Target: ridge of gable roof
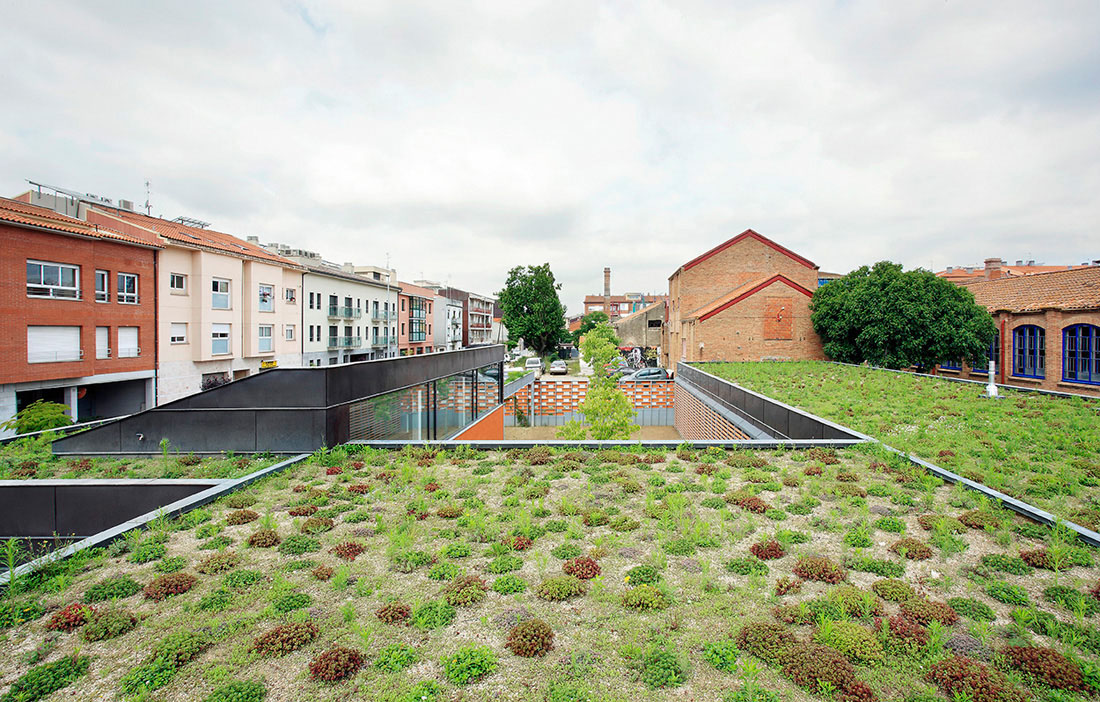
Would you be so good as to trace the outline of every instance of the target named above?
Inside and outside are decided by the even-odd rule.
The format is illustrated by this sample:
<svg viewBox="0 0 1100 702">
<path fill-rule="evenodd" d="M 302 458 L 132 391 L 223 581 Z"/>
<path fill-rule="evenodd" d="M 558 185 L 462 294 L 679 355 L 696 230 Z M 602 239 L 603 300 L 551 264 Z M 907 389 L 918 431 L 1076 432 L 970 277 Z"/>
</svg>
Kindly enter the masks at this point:
<svg viewBox="0 0 1100 702">
<path fill-rule="evenodd" d="M 974 282 L 965 287 L 974 294 L 976 302 L 991 311 L 1027 312 L 1048 309 L 1078 310 L 1083 309 L 1100 309 L 1100 265 L 1070 270 L 1063 270 Z"/>
<path fill-rule="evenodd" d="M 781 282 L 811 298 L 813 293 L 782 274 L 775 274 L 769 277 L 763 277 L 746 283 L 698 309 L 685 317 L 689 319 L 696 319 L 700 321 L 704 321 L 777 282 Z"/>
<path fill-rule="evenodd" d="M 751 238 L 787 256 L 798 263 L 814 270 L 818 268 L 816 264 L 785 247 L 762 235 L 750 228 L 705 252 L 684 264 L 678 270 L 687 270 L 695 266 L 747 238 Z"/>
<path fill-rule="evenodd" d="M 109 240 L 149 248 L 162 248 L 154 242 L 149 242 L 113 229 L 64 215 L 47 208 L 8 198 L 0 198 L 0 221 L 16 225 L 84 237 Z"/>
</svg>

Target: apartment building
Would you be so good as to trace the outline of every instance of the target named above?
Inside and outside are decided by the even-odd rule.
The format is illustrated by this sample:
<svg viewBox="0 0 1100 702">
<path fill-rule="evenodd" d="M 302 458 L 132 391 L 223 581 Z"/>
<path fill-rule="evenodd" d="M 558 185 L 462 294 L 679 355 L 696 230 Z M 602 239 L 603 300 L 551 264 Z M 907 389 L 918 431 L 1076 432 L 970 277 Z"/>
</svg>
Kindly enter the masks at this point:
<svg viewBox="0 0 1100 702">
<path fill-rule="evenodd" d="M 1100 264 L 1100 261 L 1087 262 L 1077 265 L 1056 265 L 1036 264 L 1035 260 L 1017 260 L 1012 264 L 998 257 L 985 258 L 983 266 L 948 266 L 945 270 L 939 271 L 935 274 L 959 285 L 967 285 L 978 282 L 1069 270 L 1076 270 Z"/>
<path fill-rule="evenodd" d="M 474 293 L 468 293 L 468 307 L 469 341 L 468 345 L 473 346 L 492 343 L 493 315 L 494 299 Z"/>
<path fill-rule="evenodd" d="M 0 198 L 0 376 L 0 422 L 38 399 L 69 405 L 69 415 L 75 422 L 136 412 L 154 404 L 156 279 L 155 259 L 158 245 L 104 226 L 99 226 L 31 204 L 26 194 L 18 199 Z M 79 202 L 66 198 L 73 215 L 80 212 Z"/>
<path fill-rule="evenodd" d="M 661 362 L 666 368 L 679 361 L 710 361 L 813 360 L 824 359 L 822 344 L 810 321 L 809 301 L 819 284 L 819 268 L 804 257 L 749 229 L 689 261 L 675 271 L 669 278 L 668 320 L 663 335 Z"/>
<path fill-rule="evenodd" d="M 390 285 L 385 270 L 363 266 L 364 274 L 355 274 L 356 267 L 350 263 L 337 264 L 323 259 L 318 253 L 294 248 L 278 243 L 264 244 L 265 249 L 304 267 L 301 341 L 304 364 L 308 367 L 393 357 L 397 352 L 397 340 L 389 331 L 396 321 L 397 288 Z"/>
<path fill-rule="evenodd" d="M 400 282 L 398 320 L 399 325 L 398 340 L 401 355 L 416 355 L 433 352 L 434 316 L 436 294 L 433 290 L 408 283 Z"/>
</svg>

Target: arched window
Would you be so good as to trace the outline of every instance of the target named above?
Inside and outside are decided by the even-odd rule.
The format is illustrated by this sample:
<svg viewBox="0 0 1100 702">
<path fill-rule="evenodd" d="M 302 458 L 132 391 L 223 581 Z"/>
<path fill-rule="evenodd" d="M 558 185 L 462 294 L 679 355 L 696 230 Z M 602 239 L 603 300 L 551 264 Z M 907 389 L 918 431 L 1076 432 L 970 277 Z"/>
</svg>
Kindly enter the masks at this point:
<svg viewBox="0 0 1100 702">
<path fill-rule="evenodd" d="M 1041 327 L 1034 325 L 1024 325 L 1013 329 L 1013 375 L 1025 377 L 1040 378 L 1045 378 L 1045 330 Z"/>
<path fill-rule="evenodd" d="M 1100 384 L 1100 327 L 1089 324 L 1078 324 L 1067 327 L 1063 330 L 1063 380 L 1083 383 Z"/>
</svg>

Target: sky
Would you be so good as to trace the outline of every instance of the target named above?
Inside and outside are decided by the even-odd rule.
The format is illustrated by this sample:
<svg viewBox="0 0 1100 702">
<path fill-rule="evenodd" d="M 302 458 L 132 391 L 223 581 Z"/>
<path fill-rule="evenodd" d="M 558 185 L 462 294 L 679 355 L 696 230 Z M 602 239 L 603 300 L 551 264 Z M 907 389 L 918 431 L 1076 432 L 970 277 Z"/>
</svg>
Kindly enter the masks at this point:
<svg viewBox="0 0 1100 702">
<path fill-rule="evenodd" d="M 579 312 L 584 294 L 602 294 L 602 268 L 611 266 L 613 292 L 667 292 L 667 278 L 683 263 L 749 227 L 836 273 L 888 258 L 909 268 L 980 264 L 988 256 L 1073 265 L 1100 257 L 1100 2 L 958 0 L 790 2 L 615 1 L 491 2 L 91 1 L 8 1 L 0 31 L 0 194 L 16 196 L 30 180 L 144 204 L 148 179 L 152 215 L 194 217 L 232 234 L 313 250 L 332 261 L 395 266 L 402 280 L 428 278 L 477 292 L 495 294 L 513 266 L 550 262 L 569 312 Z"/>
</svg>

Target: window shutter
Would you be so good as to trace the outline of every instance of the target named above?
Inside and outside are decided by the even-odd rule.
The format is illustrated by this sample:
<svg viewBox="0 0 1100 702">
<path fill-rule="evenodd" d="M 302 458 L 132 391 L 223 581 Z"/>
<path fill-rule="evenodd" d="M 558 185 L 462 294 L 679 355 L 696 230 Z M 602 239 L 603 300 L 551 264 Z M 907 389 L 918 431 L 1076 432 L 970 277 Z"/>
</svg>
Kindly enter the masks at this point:
<svg viewBox="0 0 1100 702">
<path fill-rule="evenodd" d="M 77 326 L 27 326 L 27 345 L 28 363 L 76 361 L 81 359 L 81 328 Z"/>
<path fill-rule="evenodd" d="M 109 343 L 109 327 L 96 327 L 96 359 L 102 359 L 109 358 L 110 354 Z"/>
<path fill-rule="evenodd" d="M 118 358 L 139 356 L 140 352 L 138 341 L 138 327 L 118 327 Z"/>
</svg>

